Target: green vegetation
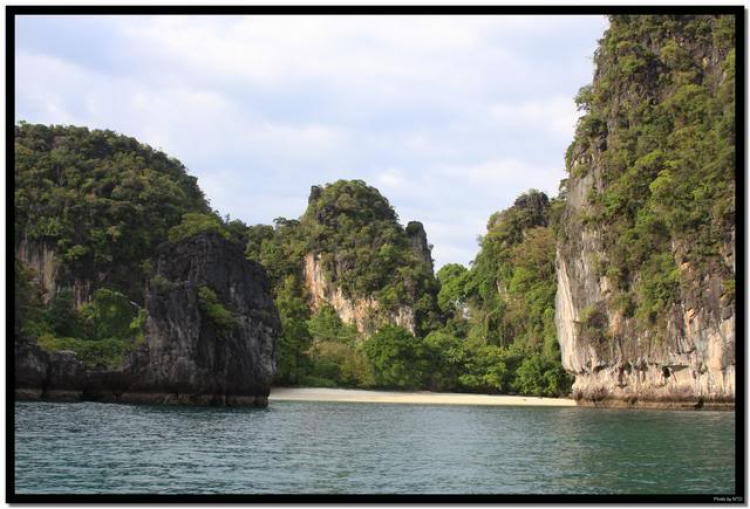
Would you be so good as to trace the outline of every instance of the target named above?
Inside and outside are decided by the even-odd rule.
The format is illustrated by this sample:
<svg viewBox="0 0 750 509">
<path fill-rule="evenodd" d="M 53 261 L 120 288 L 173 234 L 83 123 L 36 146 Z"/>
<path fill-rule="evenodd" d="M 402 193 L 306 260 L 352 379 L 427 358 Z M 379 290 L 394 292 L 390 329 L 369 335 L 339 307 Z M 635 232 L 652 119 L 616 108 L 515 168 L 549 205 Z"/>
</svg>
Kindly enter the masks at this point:
<svg viewBox="0 0 750 509">
<path fill-rule="evenodd" d="M 365 387 L 373 385 L 374 381 L 371 369 L 358 342 L 358 333 L 356 327 L 343 323 L 332 307 L 325 305 L 307 320 L 306 325 L 311 338 L 310 345 L 305 354 L 308 359 L 309 372 L 302 380 L 302 384 L 320 385 L 322 380 L 325 386 L 333 385 L 338 386 L 358 386 Z"/>
<path fill-rule="evenodd" d="M 237 325 L 237 317 L 224 306 L 220 301 L 214 290 L 207 286 L 201 286 L 198 290 L 198 298 L 199 308 L 203 314 L 211 321 L 220 333 L 224 333 L 230 330 Z"/>
<path fill-rule="evenodd" d="M 214 214 L 198 213 L 187 213 L 183 215 L 181 223 L 171 228 L 168 233 L 168 238 L 170 242 L 176 242 L 184 240 L 203 233 L 215 233 L 226 239 L 230 239 L 230 233 L 227 227 L 218 216 Z"/>
<path fill-rule="evenodd" d="M 378 300 L 385 311 L 392 311 L 401 305 L 413 306 L 417 316 L 417 328 L 421 334 L 436 324 L 436 297 L 438 290 L 437 283 L 430 266 L 422 261 L 412 249 L 407 233 L 399 223 L 397 215 L 386 199 L 375 189 L 358 180 L 347 181 L 341 180 L 321 188 L 319 195 L 310 204 L 300 223 L 308 243 L 308 251 L 319 253 L 327 273 L 335 277 L 346 296 L 354 298 L 370 296 Z"/>
<path fill-rule="evenodd" d="M 121 365 L 125 353 L 131 351 L 144 341 L 144 329 L 147 313 L 118 292 L 104 288 L 96 290 L 91 301 L 76 311 L 72 289 L 64 288 L 51 298 L 48 306 L 43 306 L 41 287 L 33 281 L 34 273 L 21 262 L 16 259 L 16 296 L 21 312 L 16 314 L 17 326 L 17 336 L 34 340 L 46 351 L 71 350 L 88 368 L 103 368 L 114 369 Z"/>
<path fill-rule="evenodd" d="M 372 366 L 374 372 L 376 385 L 380 387 L 414 389 L 422 387 L 431 367 L 429 361 L 424 340 L 414 337 L 409 331 L 397 326 L 389 325 L 379 331 L 364 343 L 364 350 Z"/>
<path fill-rule="evenodd" d="M 43 334 L 37 339 L 37 343 L 46 351 L 71 351 L 75 353 L 77 358 L 88 368 L 97 368 L 116 369 L 122 364 L 124 354 L 132 349 L 132 345 L 117 338 L 110 338 L 94 341 L 69 337 L 56 337 L 50 334 Z"/>
<path fill-rule="evenodd" d="M 666 323 L 666 316 L 677 295 L 683 276 L 677 265 L 686 262 L 699 266 L 706 266 L 728 278 L 731 272 L 720 257 L 720 249 L 730 241 L 735 221 L 735 29 L 733 16 L 617 16 L 611 16 L 610 26 L 596 55 L 598 73 L 593 85 L 582 88 L 576 100 L 583 113 L 566 159 L 571 178 L 581 177 L 592 169 L 588 163 L 596 156 L 603 184 L 588 200 L 588 212 L 580 220 L 588 227 L 601 232 L 608 257 L 606 275 L 616 287 L 609 300 L 629 316 L 635 316 L 637 327 L 644 330 Z"/>
<path fill-rule="evenodd" d="M 189 176 L 180 162 L 133 139 L 111 132 L 75 127 L 22 124 L 15 126 L 14 204 L 15 208 L 15 246 L 23 241 L 37 244 L 53 250 L 59 255 L 58 286 L 72 286 L 75 279 L 95 282 L 94 289 L 101 286 L 116 289 L 135 302 L 143 303 L 143 290 L 148 273 L 153 266 L 156 246 L 167 239 L 168 231 L 188 213 L 208 214 L 210 209 L 194 178 Z"/>
<path fill-rule="evenodd" d="M 561 368 L 554 324 L 554 299 L 556 288 L 554 269 L 555 237 L 550 222 L 560 214 L 559 200 L 549 201 L 545 195 L 533 190 L 519 197 L 512 208 L 492 216 L 480 252 L 471 269 L 452 263 L 439 270 L 436 282 L 430 282 L 426 308 L 430 317 L 415 334 L 393 324 L 360 335 L 352 325 L 344 324 L 330 305 L 324 305 L 315 313 L 310 312 L 301 267 L 304 255 L 321 247 L 332 251 L 317 251 L 328 264 L 324 274 L 343 287 L 350 297 L 374 295 L 381 299 L 389 292 L 397 292 L 393 302 L 410 304 L 398 294 L 399 279 L 388 280 L 387 273 L 408 274 L 388 264 L 394 258 L 376 256 L 389 250 L 372 249 L 368 242 L 381 246 L 386 238 L 401 251 L 400 260 L 419 274 L 418 262 L 385 199 L 359 182 L 341 182 L 320 190 L 301 222 L 278 219 L 274 229 L 260 225 L 249 228 L 247 256 L 264 264 L 275 282 L 275 298 L 283 322 L 277 382 L 297 385 L 377 387 L 395 389 L 428 389 L 440 391 L 513 392 L 535 395 L 555 396 L 568 393 L 571 381 Z M 362 199 L 361 205 L 328 192 L 332 190 Z M 418 278 L 410 280 L 409 285 L 420 284 Z M 372 205 L 376 211 L 358 210 Z M 319 221 L 329 221 L 332 226 L 324 227 Z M 386 282 L 379 290 L 376 282 Z M 367 263 L 359 263 L 360 254 Z"/>
<path fill-rule="evenodd" d="M 278 355 L 276 379 L 278 383 L 288 385 L 298 385 L 302 383 L 302 378 L 310 374 L 312 366 L 312 360 L 307 354 L 312 342 L 312 338 L 307 323 L 310 313 L 305 299 L 300 292 L 301 284 L 291 275 L 286 277 L 275 286 L 275 303 L 281 319 L 282 330 L 278 345 Z"/>
<path fill-rule="evenodd" d="M 249 226 L 245 232 L 247 258 L 262 263 L 272 281 L 275 300 L 282 321 L 277 378 L 278 383 L 324 386 L 354 386 L 367 387 L 377 385 L 372 365 L 362 347 L 378 330 L 358 332 L 354 326 L 343 324 L 332 307 L 324 305 L 315 313 L 311 312 L 303 271 L 304 258 L 311 253 L 317 254 L 329 284 L 340 288 L 348 299 L 374 298 L 380 305 L 379 313 L 386 317 L 402 305 L 414 307 L 419 334 L 428 333 L 439 321 L 436 299 L 438 285 L 430 266 L 414 253 L 406 230 L 400 225 L 396 214 L 386 199 L 375 189 L 360 181 L 341 181 L 316 189 L 305 214 L 298 220 L 276 218 L 273 227 L 265 225 Z"/>
<path fill-rule="evenodd" d="M 481 248 L 470 269 L 452 265 L 445 266 L 437 273 L 442 287 L 437 299 L 446 319 L 442 342 L 450 348 L 439 350 L 437 354 L 443 365 L 448 362 L 455 377 L 442 380 L 443 384 L 453 388 L 490 392 L 514 392 L 537 395 L 562 395 L 568 392 L 571 380 L 562 370 L 554 320 L 554 300 L 556 291 L 554 222 L 559 215 L 560 199 L 550 201 L 544 193 L 532 190 L 520 196 L 510 208 L 492 215 L 488 222 L 487 234 L 480 240 Z"/>
</svg>

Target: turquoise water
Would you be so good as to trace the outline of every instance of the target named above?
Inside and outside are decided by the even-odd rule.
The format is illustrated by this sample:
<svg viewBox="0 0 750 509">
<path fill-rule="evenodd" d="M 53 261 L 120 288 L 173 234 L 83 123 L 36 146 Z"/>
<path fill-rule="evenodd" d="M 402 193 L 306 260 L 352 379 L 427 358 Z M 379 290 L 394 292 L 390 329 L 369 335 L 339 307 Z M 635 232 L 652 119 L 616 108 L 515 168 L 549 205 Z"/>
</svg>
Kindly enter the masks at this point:
<svg viewBox="0 0 750 509">
<path fill-rule="evenodd" d="M 619 493 L 732 494 L 735 489 L 735 413 L 612 410 L 576 408 L 435 406 L 298 402 L 272 402 L 268 409 L 184 408 L 83 403 L 51 403 L 23 402 L 15 405 L 16 493 L 142 493 L 149 494 L 368 493 L 615 494 Z"/>
</svg>

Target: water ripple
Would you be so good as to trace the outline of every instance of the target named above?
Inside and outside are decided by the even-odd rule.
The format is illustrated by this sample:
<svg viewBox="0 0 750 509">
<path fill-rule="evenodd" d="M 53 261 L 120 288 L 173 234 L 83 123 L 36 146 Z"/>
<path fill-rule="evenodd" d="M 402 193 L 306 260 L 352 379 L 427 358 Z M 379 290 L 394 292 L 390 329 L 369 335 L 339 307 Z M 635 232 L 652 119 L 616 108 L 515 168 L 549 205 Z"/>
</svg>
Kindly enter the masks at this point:
<svg viewBox="0 0 750 509">
<path fill-rule="evenodd" d="M 293 402 L 274 402 L 269 409 L 176 408 L 85 403 L 66 404 L 25 402 L 16 405 L 16 488 L 19 493 L 158 493 L 181 494 L 216 493 L 425 493 L 732 493 L 735 488 L 735 421 L 733 413 L 602 410 L 573 408 L 470 407 Z"/>
</svg>

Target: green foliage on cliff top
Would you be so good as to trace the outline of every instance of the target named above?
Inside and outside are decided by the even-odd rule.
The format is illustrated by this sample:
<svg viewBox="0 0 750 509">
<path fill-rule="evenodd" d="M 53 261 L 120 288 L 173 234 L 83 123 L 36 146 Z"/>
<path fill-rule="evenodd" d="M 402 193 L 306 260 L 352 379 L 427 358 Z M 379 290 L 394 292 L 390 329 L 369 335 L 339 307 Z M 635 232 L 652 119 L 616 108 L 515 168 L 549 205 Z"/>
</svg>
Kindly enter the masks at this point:
<svg viewBox="0 0 750 509">
<path fill-rule="evenodd" d="M 426 332 L 437 324 L 437 309 L 436 298 L 438 286 L 431 267 L 413 251 L 407 231 L 399 224 L 396 213 L 385 198 L 375 189 L 358 180 L 349 181 L 341 180 L 318 189 L 300 220 L 277 218 L 273 227 L 262 225 L 250 226 L 247 232 L 247 258 L 260 262 L 265 267 L 276 287 L 287 277 L 293 277 L 298 284 L 297 296 L 304 297 L 302 271 L 305 256 L 311 253 L 319 255 L 323 270 L 332 285 L 340 287 L 348 298 L 374 298 L 379 302 L 383 313 L 390 313 L 403 304 L 415 308 L 419 332 Z"/>
<path fill-rule="evenodd" d="M 570 387 L 570 380 L 562 370 L 554 320 L 554 303 L 556 291 L 555 266 L 555 237 L 552 224 L 559 213 L 558 199 L 550 201 L 544 193 L 531 190 L 518 198 L 512 207 L 492 215 L 488 222 L 487 233 L 481 240 L 481 246 L 470 270 L 457 266 L 444 266 L 438 274 L 441 285 L 439 301 L 447 319 L 443 342 L 452 345 L 447 354 L 452 362 L 462 364 L 457 380 L 452 381 L 454 386 L 483 391 L 517 392 L 545 396 L 566 394 Z M 438 357 L 447 355 L 444 351 L 437 351 Z M 451 335 L 461 341 L 450 340 Z"/>
<path fill-rule="evenodd" d="M 70 282 L 73 278 L 105 274 L 105 285 L 123 292 L 135 301 L 141 301 L 145 266 L 154 256 L 156 246 L 166 240 L 169 229 L 180 223 L 183 215 L 190 212 L 205 213 L 210 211 L 194 177 L 189 176 L 180 162 L 133 139 L 110 131 L 102 131 L 70 126 L 47 126 L 22 123 L 15 127 L 15 166 L 14 171 L 15 239 L 16 245 L 23 240 L 43 243 L 59 253 L 61 264 L 61 278 Z"/>
<path fill-rule="evenodd" d="M 729 276 L 730 270 L 720 260 L 719 249 L 730 241 L 735 222 L 735 29 L 733 16 L 614 16 L 596 55 L 597 73 L 593 85 L 582 88 L 577 100 L 585 114 L 579 123 L 575 140 L 568 151 L 567 162 L 572 178 L 579 178 L 593 168 L 589 161 L 595 159 L 603 186 L 588 198 L 585 224 L 602 232 L 608 257 L 606 274 L 616 288 L 613 300 L 632 303 L 627 311 L 636 316 L 642 328 L 651 328 L 666 313 L 675 298 L 680 282 L 679 263 L 709 264 Z"/>
<path fill-rule="evenodd" d="M 227 227 L 216 214 L 204 213 L 187 213 L 183 215 L 182 220 L 179 224 L 171 228 L 168 232 L 168 238 L 170 242 L 176 242 L 188 239 L 197 235 L 205 233 L 214 233 L 226 239 L 230 239 L 230 232 Z"/>
<path fill-rule="evenodd" d="M 374 188 L 359 180 L 341 180 L 323 187 L 309 205 L 300 222 L 312 251 L 319 253 L 328 273 L 334 276 L 346 295 L 353 297 L 371 296 L 380 301 L 384 309 L 391 310 L 404 303 L 416 307 L 420 329 L 428 328 L 429 314 L 435 310 L 435 296 L 438 290 L 431 266 L 423 261 L 413 250 L 406 230 L 399 224 L 397 215 L 387 200 Z"/>
</svg>

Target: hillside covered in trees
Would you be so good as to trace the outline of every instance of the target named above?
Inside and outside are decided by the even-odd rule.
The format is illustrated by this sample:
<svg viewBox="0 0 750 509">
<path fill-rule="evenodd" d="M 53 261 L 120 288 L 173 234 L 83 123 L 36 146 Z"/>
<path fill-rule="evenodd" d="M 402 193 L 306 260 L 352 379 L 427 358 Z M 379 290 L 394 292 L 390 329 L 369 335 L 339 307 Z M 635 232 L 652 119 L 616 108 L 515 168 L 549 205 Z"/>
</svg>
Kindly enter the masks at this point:
<svg viewBox="0 0 750 509">
<path fill-rule="evenodd" d="M 576 100 L 582 115 L 564 162 L 568 172 L 556 198 L 532 189 L 518 197 L 511 207 L 491 215 L 471 266 L 446 264 L 435 274 L 426 232 L 418 220 L 403 224 L 385 196 L 361 180 L 342 180 L 311 188 L 307 207 L 296 219 L 276 218 L 272 225 L 250 225 L 218 216 L 181 163 L 126 136 L 83 128 L 21 124 L 15 128 L 15 333 L 49 351 L 72 350 L 86 365 L 114 367 L 142 343 L 149 314 L 144 304 L 151 285 L 164 288 L 155 271 L 160 244 L 183 242 L 207 233 L 239 247 L 245 258 L 263 267 L 282 324 L 276 352 L 276 384 L 286 385 L 364 387 L 505 393 L 553 396 L 569 394 L 576 375 L 575 395 L 585 399 L 734 401 L 735 331 L 735 30 L 731 16 L 614 16 L 596 54 L 594 83 L 581 89 Z M 233 314 L 210 288 L 199 291 L 200 309 L 217 324 L 231 324 Z"/>
<path fill-rule="evenodd" d="M 565 368 L 577 374 L 576 395 L 588 399 L 733 401 L 735 360 L 735 214 L 736 210 L 735 41 L 734 16 L 614 16 L 596 54 L 596 70 L 593 84 L 580 90 L 577 101 L 583 115 L 567 155 L 566 201 L 560 220 L 558 283 L 558 331 Z"/>
<path fill-rule="evenodd" d="M 548 201 L 544 194 L 533 192 L 519 199 L 515 207 L 494 217 L 473 270 L 447 266 L 435 277 L 425 231 L 418 221 L 402 226 L 387 199 L 363 181 L 340 181 L 312 189 L 308 207 L 299 219 L 278 218 L 273 225 L 248 226 L 238 220 L 228 221 L 211 211 L 195 181 L 179 162 L 124 136 L 107 131 L 90 131 L 84 128 L 21 124 L 16 128 L 15 222 L 17 334 L 32 339 L 48 351 L 71 350 L 88 366 L 118 367 L 127 352 L 141 344 L 148 314 L 143 305 L 147 282 L 154 274 L 157 246 L 209 232 L 244 246 L 247 259 L 260 263 L 268 274 L 282 322 L 276 380 L 282 384 L 403 388 L 556 394 L 567 390 L 548 324 L 553 299 Z M 221 318 L 223 307 L 205 290 L 202 307 Z M 541 266 L 513 269 L 509 264 L 518 259 L 533 260 Z M 519 301 L 533 286 L 536 302 Z M 507 280 L 509 291 L 502 294 L 490 291 Z M 529 311 L 534 321 L 525 323 Z"/>
</svg>

